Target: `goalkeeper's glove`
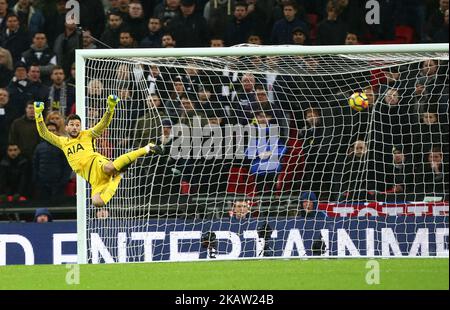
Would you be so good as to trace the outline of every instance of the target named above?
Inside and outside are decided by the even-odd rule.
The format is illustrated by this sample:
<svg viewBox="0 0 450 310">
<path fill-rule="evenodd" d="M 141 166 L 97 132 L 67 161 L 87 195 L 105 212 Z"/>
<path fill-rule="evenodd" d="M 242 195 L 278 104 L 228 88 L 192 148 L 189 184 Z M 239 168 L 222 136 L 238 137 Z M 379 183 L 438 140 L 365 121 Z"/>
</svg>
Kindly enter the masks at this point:
<svg viewBox="0 0 450 310">
<path fill-rule="evenodd" d="M 42 117 L 42 113 L 45 107 L 45 104 L 42 102 L 34 102 L 35 116 L 36 119 Z"/>
<path fill-rule="evenodd" d="M 109 109 L 111 112 L 114 111 L 115 106 L 119 103 L 120 99 L 120 98 L 115 95 L 109 95 L 107 100 L 109 108 Z"/>
</svg>

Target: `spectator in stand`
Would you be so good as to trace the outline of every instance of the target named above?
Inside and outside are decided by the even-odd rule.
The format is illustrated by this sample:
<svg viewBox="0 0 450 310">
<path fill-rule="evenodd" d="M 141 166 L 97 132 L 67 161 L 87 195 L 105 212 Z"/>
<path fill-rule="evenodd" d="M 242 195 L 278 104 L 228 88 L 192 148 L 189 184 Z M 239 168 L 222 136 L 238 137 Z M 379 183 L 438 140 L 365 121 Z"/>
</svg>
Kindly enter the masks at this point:
<svg viewBox="0 0 450 310">
<path fill-rule="evenodd" d="M 306 109 L 304 118 L 305 122 L 305 126 L 299 131 L 299 138 L 303 141 L 302 146 L 302 150 L 304 157 L 305 165 L 303 171 L 304 171 L 301 186 L 302 190 L 313 191 L 320 194 L 323 186 L 322 184 L 327 166 L 327 162 L 329 159 L 322 148 L 325 128 L 323 118 L 318 108 L 310 108 Z"/>
<path fill-rule="evenodd" d="M 244 43 L 246 42 L 248 37 L 253 30 L 253 26 L 251 20 L 247 16 L 248 13 L 247 8 L 247 3 L 243 2 L 236 2 L 233 17 L 226 25 L 224 36 L 226 46 L 231 46 Z"/>
<path fill-rule="evenodd" d="M 0 0 L 0 33 L 2 33 L 6 28 L 6 18 L 8 15 L 12 13 L 12 12 L 8 7 L 8 1 L 6 0 Z"/>
<path fill-rule="evenodd" d="M 381 191 L 384 196 L 384 200 L 389 201 L 401 201 L 410 200 L 411 196 L 414 192 L 414 168 L 410 157 L 405 154 L 401 145 L 393 147 L 392 155 L 385 157 L 384 169 L 377 170 L 376 173 L 377 189 Z"/>
<path fill-rule="evenodd" d="M 345 40 L 347 32 L 347 24 L 339 18 L 339 12 L 334 2 L 330 0 L 327 5 L 327 18 L 321 22 L 318 26 L 317 41 L 317 45 L 339 45 L 346 41 Z"/>
<path fill-rule="evenodd" d="M 127 21 L 127 25 L 132 33 L 133 36 L 138 43 L 143 39 L 147 32 L 147 22 L 144 16 L 144 11 L 141 2 L 138 0 L 133 0 L 129 5 L 129 15 Z"/>
<path fill-rule="evenodd" d="M 4 88 L 0 88 L 0 161 L 6 153 L 6 148 L 8 144 L 9 135 L 10 127 L 13 121 L 18 117 L 17 112 L 9 103 L 9 95 L 8 91 Z"/>
<path fill-rule="evenodd" d="M 103 5 L 106 9 L 107 14 L 108 13 L 113 10 L 119 11 L 120 5 L 119 0 L 103 0 Z"/>
<path fill-rule="evenodd" d="M 296 17 L 298 11 L 298 7 L 295 1 L 288 1 L 283 4 L 283 18 L 275 22 L 272 31 L 271 40 L 272 44 L 292 44 L 292 33 L 295 28 L 299 27 L 306 30 L 308 28 L 307 24 L 303 21 Z"/>
<path fill-rule="evenodd" d="M 374 109 L 374 105 L 377 99 L 377 96 L 374 91 L 371 85 L 362 88 L 362 90 L 366 95 L 368 99 L 368 104 L 369 102 L 368 108 L 362 111 L 357 112 L 352 109 L 351 112 L 352 118 L 351 122 L 354 124 L 352 132 L 353 135 L 358 135 L 362 133 L 369 133 L 369 127 L 371 123 L 372 115 Z"/>
<path fill-rule="evenodd" d="M 270 10 L 266 11 L 269 14 L 268 19 L 269 17 L 269 24 L 272 25 L 279 20 L 283 19 L 284 17 L 283 7 L 285 3 L 291 2 L 293 0 L 273 0 L 271 4 L 271 6 Z M 305 20 L 306 16 L 306 9 L 305 11 L 303 0 L 299 0 L 301 1 L 295 1 L 297 5 L 298 10 L 296 15 L 302 20 Z M 258 4 L 262 4 L 259 1 Z M 268 1 L 269 3 L 268 4 L 270 5 L 270 1 Z M 322 1 L 324 0 L 319 0 Z"/>
<path fill-rule="evenodd" d="M 29 32 L 22 30 L 19 20 L 18 15 L 11 14 L 6 17 L 6 27 L 0 34 L 0 47 L 2 47 L 9 50 L 12 56 L 14 62 L 20 60 L 22 53 L 30 47 L 30 41 Z"/>
<path fill-rule="evenodd" d="M 27 158 L 31 162 L 33 153 L 35 148 L 40 140 L 35 123 L 34 116 L 34 106 L 32 101 L 30 101 L 26 104 L 25 115 L 14 120 L 11 126 L 9 136 L 9 143 L 16 145 L 20 148 L 21 154 Z"/>
<path fill-rule="evenodd" d="M 439 113 L 439 106 L 436 104 L 432 104 L 428 105 L 423 105 L 420 116 L 420 122 L 419 126 L 414 126 L 414 153 L 417 154 L 415 161 L 417 162 L 422 160 L 422 154 L 426 153 L 435 145 L 442 145 L 444 148 L 444 152 L 446 151 L 445 147 L 448 147 L 449 138 L 448 133 L 449 131 L 447 113 Z"/>
<path fill-rule="evenodd" d="M 74 87 L 70 86 L 65 83 L 65 74 L 63 68 L 59 66 L 55 66 L 52 71 L 51 78 L 53 83 L 49 90 L 48 105 L 48 110 L 51 111 L 57 110 L 63 115 L 67 116 L 68 115 L 74 113 L 75 107 L 75 91 Z"/>
<path fill-rule="evenodd" d="M 57 129 L 57 135 L 60 136 L 65 136 L 66 134 L 65 127 L 65 123 L 64 118 L 59 111 L 52 111 L 48 113 L 45 119 L 46 123 L 50 123 L 56 125 Z"/>
<path fill-rule="evenodd" d="M 122 16 L 124 22 L 127 23 L 129 18 L 129 10 L 130 0 L 119 0 L 118 11 Z"/>
<path fill-rule="evenodd" d="M 0 47 L 0 88 L 4 88 L 5 87 L 10 83 L 11 79 L 13 76 L 13 65 L 11 53 L 6 49 Z"/>
<path fill-rule="evenodd" d="M 345 45 L 358 45 L 360 44 L 358 39 L 358 35 L 356 33 L 352 32 L 347 32 L 347 34 L 345 40 Z"/>
<path fill-rule="evenodd" d="M 250 170 L 250 174 L 255 175 L 256 186 L 255 190 L 257 194 L 273 193 L 276 189 L 278 176 L 282 168 L 282 158 L 286 151 L 286 147 L 274 121 L 274 116 L 272 111 L 269 110 L 255 111 L 255 122 L 257 133 L 259 138 L 252 143 L 249 143 L 249 146 L 246 151 L 246 155 L 251 162 Z"/>
<path fill-rule="evenodd" d="M 367 31 L 366 27 L 367 27 L 366 17 L 368 10 L 365 6 L 366 2 L 358 0 L 334 0 L 338 13 L 338 18 L 348 25 L 348 28 L 354 30 L 359 37 L 365 35 Z"/>
<path fill-rule="evenodd" d="M 168 72 L 161 72 L 158 66 L 154 65 L 150 65 L 149 73 L 147 77 L 149 93 L 152 94 L 156 94 L 160 97 L 162 101 L 164 101 L 170 98 L 171 88 L 166 86 L 166 81 L 170 79 Z"/>
<path fill-rule="evenodd" d="M 261 35 L 255 33 L 251 33 L 247 39 L 247 43 L 257 45 L 263 45 L 263 40 L 261 36 Z"/>
<path fill-rule="evenodd" d="M 135 128 L 133 132 L 134 135 L 133 142 L 134 147 L 139 148 L 144 146 L 151 142 L 155 143 L 156 139 L 160 137 L 161 119 L 164 119 L 168 117 L 166 112 L 164 108 L 161 103 L 161 99 L 155 93 L 147 98 L 147 105 L 146 114 L 142 117 L 137 120 Z"/>
<path fill-rule="evenodd" d="M 167 27 L 171 20 L 180 14 L 180 4 L 181 0 L 164 0 L 154 8 L 154 16 L 157 16 L 160 20 L 162 24 L 163 27 Z"/>
<path fill-rule="evenodd" d="M 448 32 L 449 24 L 449 10 L 448 8 L 445 12 L 444 17 L 444 23 L 441 27 L 441 28 L 437 30 L 437 32 L 433 35 L 432 39 L 433 43 L 449 43 L 449 30 Z"/>
<path fill-rule="evenodd" d="M 224 41 L 223 38 L 219 37 L 215 36 L 217 37 L 212 37 L 210 40 L 210 47 L 225 47 Z"/>
<path fill-rule="evenodd" d="M 23 30 L 28 31 L 32 35 L 38 32 L 42 32 L 44 30 L 45 20 L 44 16 L 40 10 L 35 8 L 31 0 L 18 0 L 16 5 L 13 8 L 14 13 L 19 17 L 20 23 Z"/>
<path fill-rule="evenodd" d="M 390 154 L 392 145 L 403 145 L 406 153 L 411 152 L 412 140 L 412 134 L 415 125 L 419 123 L 417 116 L 413 111 L 413 107 L 405 103 L 404 96 L 401 96 L 398 89 L 389 88 L 383 95 L 385 96 L 380 98 L 381 102 L 375 107 L 376 111 L 373 115 L 372 121 L 373 125 L 373 130 L 377 133 L 374 137 L 376 150 L 382 154 Z"/>
<path fill-rule="evenodd" d="M 27 77 L 28 75 L 28 79 L 30 82 L 30 86 L 29 84 L 31 95 L 32 93 L 33 100 L 43 101 L 47 100 L 49 92 L 49 87 L 45 85 L 41 82 L 40 75 L 40 66 L 36 64 L 33 64 L 29 67 Z"/>
<path fill-rule="evenodd" d="M 101 219 L 107 219 L 109 216 L 109 210 L 106 208 L 101 208 L 96 211 L 96 218 Z"/>
<path fill-rule="evenodd" d="M 236 122 L 240 124 L 244 125 L 248 124 L 249 120 L 253 115 L 250 115 L 251 110 L 251 106 L 257 102 L 256 94 L 255 89 L 256 80 L 254 75 L 250 73 L 246 73 L 241 77 L 241 82 L 236 92 L 233 92 L 232 99 L 232 111 L 230 111 L 231 115 L 233 119 L 232 122 Z"/>
<path fill-rule="evenodd" d="M 176 42 L 173 35 L 170 33 L 164 33 L 161 40 L 161 46 L 164 48 L 175 48 L 176 46 Z"/>
<path fill-rule="evenodd" d="M 307 33 L 303 28 L 299 27 L 295 27 L 292 31 L 292 43 L 295 45 L 305 45 L 307 41 Z"/>
<path fill-rule="evenodd" d="M 46 34 L 41 32 L 36 32 L 33 37 L 33 42 L 30 48 L 22 54 L 21 61 L 25 63 L 28 67 L 34 64 L 39 65 L 40 69 L 40 73 L 42 82 L 46 85 L 50 85 L 50 76 L 52 68 L 57 64 L 57 60 L 56 55 L 50 47 L 48 47 Z"/>
<path fill-rule="evenodd" d="M 288 118 L 287 114 L 281 107 L 277 102 L 271 101 L 269 99 L 268 94 L 265 88 L 262 84 L 255 84 L 254 88 L 255 90 L 256 102 L 252 103 L 250 109 L 253 111 L 272 110 L 274 118 L 273 119 L 273 123 L 278 125 L 280 128 L 280 135 L 283 140 L 289 136 L 289 129 Z"/>
<path fill-rule="evenodd" d="M 73 63 L 71 67 L 70 73 L 69 77 L 65 81 L 68 86 L 73 87 L 75 88 L 76 86 L 76 78 L 75 80 L 76 74 L 76 70 L 75 63 Z"/>
<path fill-rule="evenodd" d="M 45 3 L 41 3 L 41 5 L 46 6 L 43 9 L 45 20 L 44 32 L 47 36 L 49 46 L 53 47 L 57 36 L 64 32 L 64 27 L 68 10 L 65 8 L 67 0 L 57 0 L 55 1 L 50 1 Z"/>
<path fill-rule="evenodd" d="M 207 119 L 203 113 L 195 109 L 195 106 L 191 99 L 185 94 L 180 96 L 180 104 L 181 102 L 180 111 L 179 123 L 188 126 L 190 129 L 202 127 L 208 123 Z"/>
<path fill-rule="evenodd" d="M 416 180 L 416 194 L 424 194 L 424 196 L 436 196 L 441 197 L 447 201 L 449 197 L 448 193 L 449 183 L 449 173 L 447 164 L 448 160 L 444 162 L 444 155 L 440 146 L 433 146 L 429 152 L 425 154 L 425 163 L 419 171 L 419 180 Z"/>
<path fill-rule="evenodd" d="M 185 73 L 181 75 L 182 79 L 185 89 L 186 94 L 193 98 L 197 98 L 198 97 L 198 93 L 201 86 L 202 85 L 209 82 L 208 80 L 203 81 L 202 79 L 205 75 L 205 73 L 199 70 L 195 65 L 196 64 L 190 64 L 188 63 L 186 68 L 184 69 Z"/>
<path fill-rule="evenodd" d="M 215 35 L 223 35 L 226 27 L 227 20 L 231 18 L 233 14 L 235 7 L 235 1 L 231 0 L 210 0 L 204 5 L 203 15 L 208 24 L 209 29 L 213 30 Z"/>
<path fill-rule="evenodd" d="M 12 107 L 19 113 L 18 115 L 22 114 L 28 101 L 33 99 L 33 95 L 31 91 L 30 82 L 27 76 L 27 69 L 24 63 L 20 61 L 16 63 L 15 68 L 14 77 L 10 82 L 7 88 L 10 95 L 10 102 Z"/>
<path fill-rule="evenodd" d="M 445 13 L 449 8 L 449 0 L 439 0 L 439 8 L 436 9 L 430 16 L 427 22 L 426 29 L 426 37 L 425 41 L 427 42 L 431 42 L 433 41 L 433 37 L 439 32 L 444 25 L 445 23 Z M 447 34 L 448 36 L 448 32 L 447 30 Z"/>
<path fill-rule="evenodd" d="M 51 214 L 47 208 L 37 208 L 35 212 L 34 222 L 37 223 L 43 224 L 45 223 L 52 222 L 53 220 L 53 218 Z"/>
<path fill-rule="evenodd" d="M 367 166 L 368 154 L 368 150 L 366 142 L 362 140 L 358 140 L 349 147 L 344 160 L 338 158 L 336 160 L 332 185 L 331 199 L 339 201 L 366 201 L 372 197 L 369 188 L 369 180 L 373 180 L 367 176 L 368 171 Z"/>
<path fill-rule="evenodd" d="M 301 217 L 310 218 L 322 218 L 326 217 L 326 213 L 324 211 L 320 211 L 318 207 L 319 203 L 316 195 L 314 192 L 310 192 L 306 191 L 307 192 L 302 192 L 300 196 L 299 203 L 297 211 L 298 212 L 296 215 Z"/>
<path fill-rule="evenodd" d="M 100 38 L 101 34 L 104 32 L 106 21 L 104 5 L 103 5 L 101 0 L 77 0 L 80 5 L 80 26 L 84 29 L 91 29 L 92 33 L 95 38 Z"/>
<path fill-rule="evenodd" d="M 86 29 L 87 30 L 84 30 L 82 35 L 83 39 L 83 49 L 97 49 L 97 45 L 94 42 L 94 38 L 93 40 L 92 34 L 90 30 Z"/>
<path fill-rule="evenodd" d="M 426 107 L 427 107 L 430 101 L 430 95 L 426 87 L 427 82 L 427 78 L 425 77 L 419 77 L 415 83 L 415 87 L 412 95 L 412 99 L 413 108 L 415 113 L 421 113 L 422 110 Z"/>
<path fill-rule="evenodd" d="M 124 29 L 120 32 L 119 37 L 119 48 L 133 48 L 137 47 L 137 44 L 135 38 L 134 39 L 133 34 L 130 30 Z"/>
<path fill-rule="evenodd" d="M 251 202 L 246 200 L 241 200 L 234 202 L 232 208 L 229 212 L 229 216 L 238 220 L 247 219 L 251 217 L 252 216 L 251 207 Z"/>
<path fill-rule="evenodd" d="M 266 13 L 259 3 L 262 0 L 244 0 L 247 4 L 247 17 L 251 22 L 253 26 L 253 32 L 254 32 L 261 37 L 262 41 L 270 41 L 270 35 L 271 27 L 269 28 L 268 20 L 269 19 Z"/>
<path fill-rule="evenodd" d="M 172 85 L 168 87 L 171 89 L 167 91 L 167 97 L 164 101 L 164 105 L 170 117 L 174 119 L 179 117 L 181 106 L 181 96 L 185 94 L 185 88 L 183 82 L 182 77 L 178 75 L 172 78 Z"/>
<path fill-rule="evenodd" d="M 444 93 L 445 87 L 448 87 L 448 80 L 447 75 L 448 66 L 442 65 L 441 64 L 445 64 L 445 62 L 441 62 L 435 59 L 428 59 L 421 64 L 420 69 L 419 78 L 423 77 L 424 84 L 429 103 L 433 104 L 437 103 L 441 101 L 442 94 Z"/>
<path fill-rule="evenodd" d="M 101 48 L 118 48 L 120 43 L 120 33 L 125 26 L 122 16 L 118 11 L 112 10 L 108 15 L 108 24 L 107 28 L 102 35 L 100 41 L 107 46 Z"/>
<path fill-rule="evenodd" d="M 70 72 L 71 65 L 75 62 L 75 50 L 79 48 L 81 37 L 82 34 L 77 30 L 77 24 L 66 24 L 64 33 L 62 33 L 56 38 L 53 50 L 57 57 L 57 61 L 58 65 L 62 67 L 66 75 L 69 76 Z"/>
<path fill-rule="evenodd" d="M 167 28 L 174 36 L 177 43 L 177 47 L 205 47 L 209 39 L 208 27 L 206 21 L 202 15 L 196 13 L 195 10 L 196 5 L 195 0 L 181 0 L 180 10 L 181 14 L 173 18 L 168 24 Z"/>
<path fill-rule="evenodd" d="M 54 200 L 60 198 L 64 195 L 64 189 L 71 177 L 72 170 L 68 164 L 64 154 L 60 149 L 50 144 L 49 142 L 42 140 L 37 146 L 34 152 L 33 159 L 33 183 L 36 184 L 37 194 L 38 198 L 42 200 Z M 48 130 L 57 136 L 59 132 L 57 125 L 53 123 L 46 123 Z"/>
<path fill-rule="evenodd" d="M 146 35 L 142 40 L 139 47 L 146 48 L 157 48 L 161 47 L 162 36 L 163 36 L 161 20 L 157 17 L 152 17 L 149 19 L 148 26 L 148 31 Z"/>
<path fill-rule="evenodd" d="M 161 121 L 162 130 L 160 130 L 160 134 L 155 143 L 162 148 L 163 154 L 157 159 L 153 157 L 148 157 L 144 159 L 143 165 L 147 165 L 151 167 L 151 173 L 143 171 L 139 177 L 141 178 L 140 184 L 142 184 L 141 189 L 143 194 L 152 195 L 152 197 L 166 195 L 174 191 L 179 191 L 179 189 L 175 190 L 175 174 L 179 175 L 181 171 L 175 168 L 176 160 L 170 156 L 173 139 L 172 129 L 173 123 L 169 118 L 163 118 Z M 152 182 L 153 186 L 145 186 L 148 182 Z M 184 166 L 179 168 L 183 170 Z"/>
<path fill-rule="evenodd" d="M 7 155 L 0 162 L 0 202 L 11 201 L 24 201 L 29 196 L 30 182 L 30 173 L 29 160 L 21 154 L 20 148 L 15 144 L 9 143 L 7 150 Z"/>
</svg>

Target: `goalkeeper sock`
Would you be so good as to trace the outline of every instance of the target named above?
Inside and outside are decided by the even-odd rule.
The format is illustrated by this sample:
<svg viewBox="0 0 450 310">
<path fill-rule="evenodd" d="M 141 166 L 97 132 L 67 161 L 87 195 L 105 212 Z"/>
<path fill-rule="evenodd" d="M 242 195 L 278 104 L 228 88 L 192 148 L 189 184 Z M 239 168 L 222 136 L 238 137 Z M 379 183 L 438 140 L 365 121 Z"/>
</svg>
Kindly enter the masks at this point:
<svg viewBox="0 0 450 310">
<path fill-rule="evenodd" d="M 117 189 L 122 178 L 122 174 L 119 174 L 112 178 L 112 179 L 106 188 L 100 195 L 101 198 L 105 204 L 105 205 L 111 200 L 115 193 Z"/>
<path fill-rule="evenodd" d="M 121 170 L 135 161 L 137 160 L 137 158 L 141 157 L 147 154 L 147 149 L 148 148 L 144 147 L 139 149 L 138 150 L 132 151 L 123 155 L 122 155 L 115 160 L 113 161 L 113 165 L 116 170 L 119 171 L 123 171 Z"/>
</svg>

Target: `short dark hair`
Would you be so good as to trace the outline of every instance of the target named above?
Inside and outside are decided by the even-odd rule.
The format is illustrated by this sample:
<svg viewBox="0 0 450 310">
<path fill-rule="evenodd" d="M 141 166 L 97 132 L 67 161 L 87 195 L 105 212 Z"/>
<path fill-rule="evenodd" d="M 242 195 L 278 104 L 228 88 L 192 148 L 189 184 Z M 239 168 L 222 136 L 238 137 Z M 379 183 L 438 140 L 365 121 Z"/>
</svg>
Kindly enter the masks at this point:
<svg viewBox="0 0 450 310">
<path fill-rule="evenodd" d="M 261 90 L 266 91 L 266 90 L 263 84 L 259 83 L 257 83 L 256 85 L 255 83 L 254 89 L 257 90 Z"/>
<path fill-rule="evenodd" d="M 298 7 L 297 3 L 293 0 L 289 0 L 289 1 L 284 2 L 282 6 L 283 8 L 288 6 L 292 6 L 294 9 L 298 11 Z"/>
<path fill-rule="evenodd" d="M 109 21 L 110 16 L 112 16 L 112 15 L 120 17 L 122 20 L 123 18 L 123 17 L 119 10 L 114 8 L 115 9 L 112 9 L 108 12 L 107 17 Z"/>
<path fill-rule="evenodd" d="M 18 20 L 20 24 L 20 21 L 19 16 L 13 13 L 11 13 L 7 15 L 5 19 L 7 21 L 9 18 L 14 17 L 18 19 Z"/>
<path fill-rule="evenodd" d="M 58 65 L 56 65 L 52 68 L 51 73 L 52 74 L 55 72 L 53 71 L 59 70 L 63 70 L 64 71 L 63 67 Z"/>
<path fill-rule="evenodd" d="M 66 121 L 66 125 L 70 122 L 68 121 L 75 120 L 79 120 L 80 122 L 82 121 L 79 115 L 75 114 L 69 114 L 71 115 L 67 116 Z"/>
<path fill-rule="evenodd" d="M 135 36 L 133 32 L 130 28 L 123 28 L 123 29 L 119 31 L 119 36 L 122 33 L 128 33 L 134 40 L 135 38 Z"/>
<path fill-rule="evenodd" d="M 38 31 L 33 34 L 33 38 L 37 36 L 35 35 L 44 35 L 47 40 L 47 36 L 45 32 L 41 31 Z"/>
<path fill-rule="evenodd" d="M 244 1 L 237 1 L 235 4 L 235 8 L 239 6 L 244 7 L 247 9 L 248 9 L 248 4 Z"/>
<path fill-rule="evenodd" d="M 431 147 L 430 152 L 431 154 L 431 152 L 436 153 L 443 153 L 442 147 L 438 145 L 435 145 Z"/>
</svg>

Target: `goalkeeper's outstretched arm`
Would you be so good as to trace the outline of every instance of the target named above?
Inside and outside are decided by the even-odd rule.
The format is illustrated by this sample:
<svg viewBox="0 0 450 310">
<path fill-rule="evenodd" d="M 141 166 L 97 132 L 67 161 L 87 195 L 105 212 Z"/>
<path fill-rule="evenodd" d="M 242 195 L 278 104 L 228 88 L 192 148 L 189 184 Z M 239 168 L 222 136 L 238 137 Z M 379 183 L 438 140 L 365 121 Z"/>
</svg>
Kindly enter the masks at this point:
<svg viewBox="0 0 450 310">
<path fill-rule="evenodd" d="M 115 107 L 120 100 L 117 96 L 113 95 L 109 95 L 107 101 L 108 105 L 108 109 L 107 110 L 100 121 L 92 128 L 90 130 L 91 133 L 94 138 L 97 138 L 101 136 L 103 132 L 109 125 L 113 117 Z"/>
<path fill-rule="evenodd" d="M 34 102 L 35 115 L 35 119 L 38 132 L 41 137 L 50 143 L 61 149 L 62 145 L 58 136 L 52 133 L 48 130 L 43 118 L 42 112 L 43 112 L 45 105 L 43 102 Z"/>
</svg>

